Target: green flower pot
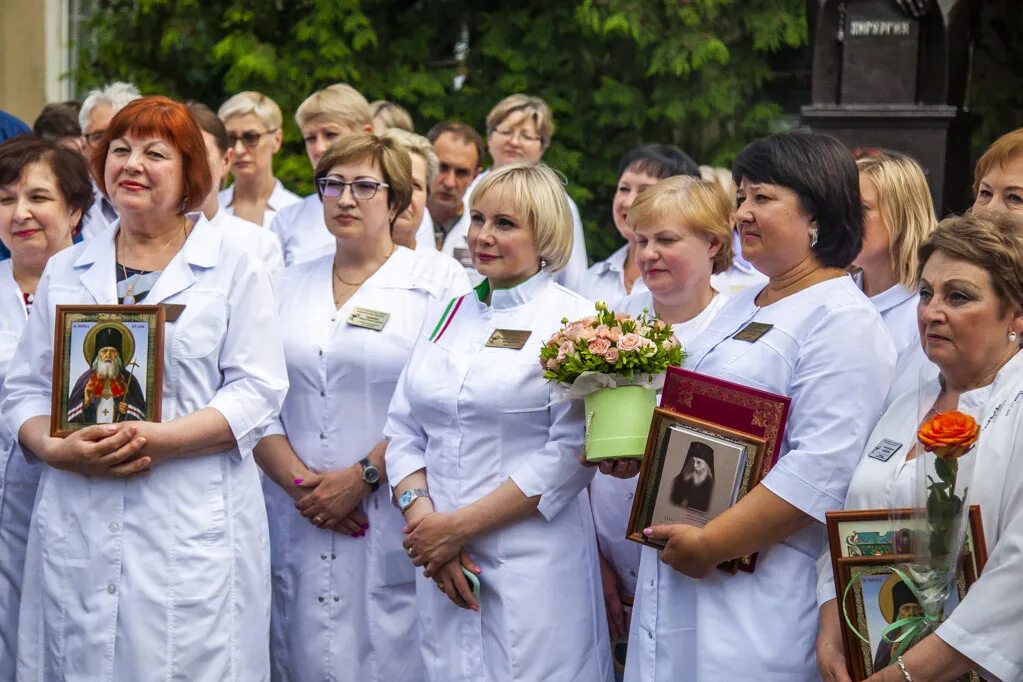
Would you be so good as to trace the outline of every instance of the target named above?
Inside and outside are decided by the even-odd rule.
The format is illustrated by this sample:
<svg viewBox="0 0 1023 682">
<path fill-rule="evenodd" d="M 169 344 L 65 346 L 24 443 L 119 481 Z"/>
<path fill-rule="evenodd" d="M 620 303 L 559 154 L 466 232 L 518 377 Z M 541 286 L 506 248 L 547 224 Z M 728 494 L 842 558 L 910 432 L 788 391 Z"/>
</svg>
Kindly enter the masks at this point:
<svg viewBox="0 0 1023 682">
<path fill-rule="evenodd" d="M 653 389 L 636 386 L 601 389 L 585 397 L 585 452 L 587 461 L 597 461 L 614 458 L 642 458 L 645 451 L 649 429 L 656 403 L 656 395 Z"/>
</svg>

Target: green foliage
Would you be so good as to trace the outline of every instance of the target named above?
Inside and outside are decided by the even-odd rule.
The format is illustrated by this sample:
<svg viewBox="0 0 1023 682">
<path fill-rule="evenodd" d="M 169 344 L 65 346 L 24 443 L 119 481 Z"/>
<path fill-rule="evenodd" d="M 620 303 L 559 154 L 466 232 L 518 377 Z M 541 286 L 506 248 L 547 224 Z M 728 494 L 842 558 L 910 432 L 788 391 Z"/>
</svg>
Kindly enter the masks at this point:
<svg viewBox="0 0 1023 682">
<path fill-rule="evenodd" d="M 573 2 L 425 0 L 98 0 L 83 29 L 89 40 L 81 44 L 76 81 L 83 90 L 116 78 L 133 81 L 145 92 L 199 100 L 216 109 L 227 96 L 244 89 L 260 90 L 274 98 L 286 113 L 285 146 L 277 161 L 277 175 L 294 190 L 312 192 L 312 178 L 296 125 L 290 115 L 308 94 L 333 82 L 346 81 L 371 99 L 392 99 L 409 109 L 421 132 L 445 118 L 458 118 L 482 129 L 487 111 L 502 97 L 520 90 L 543 97 L 555 112 L 556 134 L 544 159 L 569 177 L 568 189 L 581 207 L 591 256 L 602 259 L 620 243 L 608 216 L 618 158 L 630 148 L 646 142 L 677 143 L 701 163 L 727 164 L 744 143 L 774 127 L 782 109 L 767 92 L 773 75 L 772 54 L 804 45 L 806 32 L 802 0 L 580 0 Z M 468 46 L 462 59 L 457 53 L 463 34 Z M 461 89 L 454 86 L 456 76 L 465 76 Z"/>
</svg>

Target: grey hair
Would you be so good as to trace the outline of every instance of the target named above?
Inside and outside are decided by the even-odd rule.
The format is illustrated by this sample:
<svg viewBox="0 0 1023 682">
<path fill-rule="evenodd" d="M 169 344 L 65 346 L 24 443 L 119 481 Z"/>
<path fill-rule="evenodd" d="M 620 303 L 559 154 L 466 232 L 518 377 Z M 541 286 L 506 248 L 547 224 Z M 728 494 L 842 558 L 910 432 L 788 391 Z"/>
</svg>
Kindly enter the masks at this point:
<svg viewBox="0 0 1023 682">
<path fill-rule="evenodd" d="M 141 98 L 141 93 L 135 85 L 126 82 L 116 81 L 101 88 L 90 91 L 84 99 L 79 114 L 79 125 L 84 131 L 92 111 L 96 106 L 102 103 L 109 104 L 115 114 L 132 101 Z"/>
</svg>

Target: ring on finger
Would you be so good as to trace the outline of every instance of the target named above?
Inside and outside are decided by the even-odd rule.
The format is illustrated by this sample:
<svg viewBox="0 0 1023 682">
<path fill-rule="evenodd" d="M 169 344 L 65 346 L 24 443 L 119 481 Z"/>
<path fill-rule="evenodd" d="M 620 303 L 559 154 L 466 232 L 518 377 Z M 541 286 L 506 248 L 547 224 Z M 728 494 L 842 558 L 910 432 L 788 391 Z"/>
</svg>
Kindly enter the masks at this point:
<svg viewBox="0 0 1023 682">
<path fill-rule="evenodd" d="M 318 515 L 314 517 L 314 521 L 317 523 L 323 523 L 324 519 L 322 515 Z"/>
<path fill-rule="evenodd" d="M 407 554 L 410 558 L 412 555 L 412 549 L 411 547 L 409 547 L 405 549 Z"/>
</svg>

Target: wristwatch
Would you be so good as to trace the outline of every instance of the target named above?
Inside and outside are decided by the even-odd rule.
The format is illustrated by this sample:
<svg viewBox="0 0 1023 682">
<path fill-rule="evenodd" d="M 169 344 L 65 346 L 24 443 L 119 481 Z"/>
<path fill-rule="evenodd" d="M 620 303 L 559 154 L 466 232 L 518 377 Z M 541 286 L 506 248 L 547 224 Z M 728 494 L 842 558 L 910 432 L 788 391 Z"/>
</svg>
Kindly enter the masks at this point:
<svg viewBox="0 0 1023 682">
<path fill-rule="evenodd" d="M 429 498 L 429 492 L 424 489 L 413 489 L 403 492 L 398 501 L 400 511 L 403 515 L 409 507 L 410 508 L 415 501 L 424 497 Z"/>
<path fill-rule="evenodd" d="M 378 469 L 370 463 L 369 458 L 363 458 L 359 463 L 362 468 L 362 478 L 370 487 L 372 492 L 376 492 L 380 485 L 380 473 Z"/>
</svg>

